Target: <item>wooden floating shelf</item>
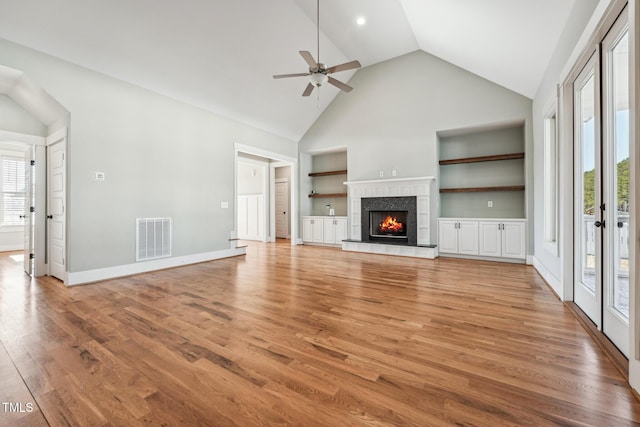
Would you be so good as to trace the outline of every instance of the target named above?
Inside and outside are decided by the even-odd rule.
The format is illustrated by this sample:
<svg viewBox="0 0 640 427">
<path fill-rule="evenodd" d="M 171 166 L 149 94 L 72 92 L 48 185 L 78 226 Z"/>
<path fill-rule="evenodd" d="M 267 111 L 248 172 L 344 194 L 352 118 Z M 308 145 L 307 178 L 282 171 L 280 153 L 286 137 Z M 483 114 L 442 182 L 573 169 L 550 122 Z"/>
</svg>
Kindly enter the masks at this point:
<svg viewBox="0 0 640 427">
<path fill-rule="evenodd" d="M 516 186 L 505 186 L 483 187 L 459 188 L 450 188 L 440 189 L 440 193 L 452 193 L 475 192 L 480 192 L 503 191 L 525 191 L 525 185 L 518 185 Z"/>
<path fill-rule="evenodd" d="M 485 156 L 464 158 L 453 159 L 447 160 L 440 160 L 439 163 L 441 165 L 448 165 L 455 164 L 472 163 L 492 161 L 508 160 L 517 159 L 523 159 L 526 153 L 512 153 L 510 154 L 505 154 Z"/>
<path fill-rule="evenodd" d="M 313 194 L 309 194 L 309 198 L 326 198 L 343 197 L 347 197 L 347 193 L 339 193 L 325 194 L 315 193 Z"/>
<path fill-rule="evenodd" d="M 308 175 L 311 177 L 331 176 L 332 175 L 343 175 L 347 174 L 347 170 L 338 170 L 334 171 L 320 172 L 309 173 Z"/>
</svg>

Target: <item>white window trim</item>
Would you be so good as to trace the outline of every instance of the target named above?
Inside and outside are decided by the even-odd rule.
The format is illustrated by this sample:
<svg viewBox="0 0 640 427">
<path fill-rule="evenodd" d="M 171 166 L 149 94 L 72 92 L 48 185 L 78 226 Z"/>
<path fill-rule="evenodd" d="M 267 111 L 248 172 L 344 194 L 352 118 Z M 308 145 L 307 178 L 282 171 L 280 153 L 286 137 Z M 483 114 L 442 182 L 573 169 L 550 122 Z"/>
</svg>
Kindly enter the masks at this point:
<svg viewBox="0 0 640 427">
<path fill-rule="evenodd" d="M 5 192 L 1 191 L 2 189 L 2 159 L 6 157 L 17 158 L 21 159 L 25 161 L 24 151 L 14 150 L 0 149 L 0 196 Z M 0 215 L 0 233 L 7 233 L 24 232 L 24 225 L 2 225 L 2 215 Z M 0 213 L 2 212 L 3 206 L 2 200 L 0 200 Z"/>
</svg>

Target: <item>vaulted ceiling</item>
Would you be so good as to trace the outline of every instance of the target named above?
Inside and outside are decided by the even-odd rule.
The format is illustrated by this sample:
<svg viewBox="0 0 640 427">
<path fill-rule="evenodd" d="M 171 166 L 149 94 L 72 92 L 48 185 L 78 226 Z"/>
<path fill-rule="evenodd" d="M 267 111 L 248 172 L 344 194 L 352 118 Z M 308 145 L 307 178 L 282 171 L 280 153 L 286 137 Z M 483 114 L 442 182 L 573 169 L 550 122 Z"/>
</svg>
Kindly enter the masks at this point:
<svg viewBox="0 0 640 427">
<path fill-rule="evenodd" d="M 297 52 L 305 49 L 316 55 L 316 0 L 19 0 L 0 0 L 0 37 L 32 48 L 288 138 L 298 141 L 340 91 L 327 84 L 307 98 L 300 96 L 307 83 L 304 77 L 274 81 L 272 74 L 306 72 L 308 67 Z M 320 61 L 333 66 L 356 58 L 366 67 L 420 49 L 530 98 L 534 96 L 575 0 L 320 0 Z M 345 83 L 356 71 L 348 71 L 333 75 Z M 367 21 L 363 26 L 355 22 L 360 16 Z M 385 84 L 394 85 L 391 74 Z"/>
</svg>

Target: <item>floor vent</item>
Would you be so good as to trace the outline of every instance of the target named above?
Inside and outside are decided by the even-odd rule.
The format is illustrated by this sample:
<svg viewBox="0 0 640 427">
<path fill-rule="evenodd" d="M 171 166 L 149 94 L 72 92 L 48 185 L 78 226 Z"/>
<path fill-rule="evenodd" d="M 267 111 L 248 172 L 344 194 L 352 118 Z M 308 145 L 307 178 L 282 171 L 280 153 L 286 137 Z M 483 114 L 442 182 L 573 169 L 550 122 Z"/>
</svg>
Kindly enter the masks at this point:
<svg viewBox="0 0 640 427">
<path fill-rule="evenodd" d="M 158 258 L 171 257 L 171 239 L 172 227 L 171 218 L 136 218 L 136 261 L 144 261 Z"/>
</svg>

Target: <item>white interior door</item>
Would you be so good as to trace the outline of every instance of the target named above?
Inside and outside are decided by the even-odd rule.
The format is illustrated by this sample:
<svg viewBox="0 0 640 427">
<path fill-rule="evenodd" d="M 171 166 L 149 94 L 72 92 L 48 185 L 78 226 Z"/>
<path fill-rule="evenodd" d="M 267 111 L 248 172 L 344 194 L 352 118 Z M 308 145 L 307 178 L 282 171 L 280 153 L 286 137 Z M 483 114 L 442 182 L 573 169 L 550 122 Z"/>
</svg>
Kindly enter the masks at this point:
<svg viewBox="0 0 640 427">
<path fill-rule="evenodd" d="M 33 255 L 35 255 L 35 169 L 35 147 L 29 147 L 25 153 L 25 195 L 24 218 L 24 270 L 29 276 L 33 276 L 33 268 L 34 264 L 33 259 Z"/>
<path fill-rule="evenodd" d="M 276 238 L 288 238 L 289 220 L 289 186 L 287 181 L 275 182 L 275 208 L 276 230 Z"/>
<path fill-rule="evenodd" d="M 601 329 L 601 321 L 602 237 L 601 186 L 600 188 L 601 176 L 600 101 L 598 68 L 599 64 L 598 52 L 595 52 L 574 83 L 574 147 L 575 217 L 574 222 L 575 226 L 574 263 L 575 267 L 574 282 L 574 301 L 597 326 Z"/>
<path fill-rule="evenodd" d="M 603 41 L 602 46 L 603 140 L 603 198 L 606 208 L 604 212 L 605 224 L 603 231 L 603 285 L 602 330 L 624 355 L 629 356 L 629 191 L 630 183 L 629 168 L 630 152 L 629 121 L 629 40 L 627 10 L 620 16 Z"/>
<path fill-rule="evenodd" d="M 47 249 L 49 270 L 49 274 L 64 281 L 66 278 L 66 213 L 65 209 L 66 201 L 66 137 L 63 137 L 47 147 L 47 164 L 48 168 L 47 179 Z"/>
</svg>

